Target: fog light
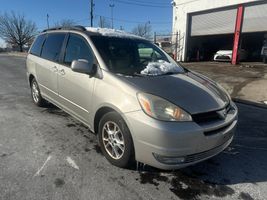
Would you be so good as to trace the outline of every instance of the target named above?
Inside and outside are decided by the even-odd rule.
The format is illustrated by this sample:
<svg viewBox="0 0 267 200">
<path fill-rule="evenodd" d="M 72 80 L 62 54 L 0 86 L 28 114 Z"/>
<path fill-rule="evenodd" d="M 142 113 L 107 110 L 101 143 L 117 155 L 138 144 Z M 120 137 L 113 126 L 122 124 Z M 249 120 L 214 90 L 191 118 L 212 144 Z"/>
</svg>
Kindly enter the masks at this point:
<svg viewBox="0 0 267 200">
<path fill-rule="evenodd" d="M 156 160 L 160 162 L 161 163 L 171 165 L 180 164 L 184 163 L 185 159 L 185 157 L 176 157 L 164 156 L 154 153 L 152 153 Z"/>
</svg>

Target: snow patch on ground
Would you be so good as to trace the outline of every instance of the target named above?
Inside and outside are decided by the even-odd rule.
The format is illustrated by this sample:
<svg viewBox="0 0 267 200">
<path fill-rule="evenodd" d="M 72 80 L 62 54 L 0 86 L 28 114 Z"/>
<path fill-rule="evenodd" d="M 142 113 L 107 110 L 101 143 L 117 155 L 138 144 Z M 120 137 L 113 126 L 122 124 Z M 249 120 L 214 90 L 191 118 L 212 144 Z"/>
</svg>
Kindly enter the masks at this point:
<svg viewBox="0 0 267 200">
<path fill-rule="evenodd" d="M 78 166 L 72 158 L 68 156 L 66 159 L 67 161 L 70 165 L 72 167 L 78 170 L 79 170 L 79 167 Z"/>
<path fill-rule="evenodd" d="M 158 62 L 149 62 L 145 69 L 141 71 L 141 74 L 145 75 L 149 75 L 154 76 L 160 75 L 168 73 L 179 73 L 183 72 L 182 68 L 179 67 L 175 64 L 167 62 L 163 60 L 158 60 Z"/>
<path fill-rule="evenodd" d="M 113 29 L 105 28 L 86 27 L 86 30 L 91 32 L 98 33 L 104 36 L 113 37 L 126 38 L 130 38 L 145 39 L 141 37 L 130 33 L 125 32 L 125 31 Z"/>
</svg>

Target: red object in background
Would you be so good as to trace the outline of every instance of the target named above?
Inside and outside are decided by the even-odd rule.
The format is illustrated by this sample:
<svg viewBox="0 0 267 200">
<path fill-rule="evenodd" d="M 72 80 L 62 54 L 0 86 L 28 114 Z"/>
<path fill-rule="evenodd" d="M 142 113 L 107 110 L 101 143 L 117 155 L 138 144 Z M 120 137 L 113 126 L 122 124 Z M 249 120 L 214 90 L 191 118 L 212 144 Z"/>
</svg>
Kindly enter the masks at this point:
<svg viewBox="0 0 267 200">
<path fill-rule="evenodd" d="M 238 60 L 238 54 L 239 44 L 241 32 L 241 30 L 243 22 L 243 15 L 244 9 L 243 5 L 239 5 L 237 11 L 236 23 L 234 37 L 234 41 L 232 57 L 232 64 L 235 65 L 237 64 Z"/>
</svg>

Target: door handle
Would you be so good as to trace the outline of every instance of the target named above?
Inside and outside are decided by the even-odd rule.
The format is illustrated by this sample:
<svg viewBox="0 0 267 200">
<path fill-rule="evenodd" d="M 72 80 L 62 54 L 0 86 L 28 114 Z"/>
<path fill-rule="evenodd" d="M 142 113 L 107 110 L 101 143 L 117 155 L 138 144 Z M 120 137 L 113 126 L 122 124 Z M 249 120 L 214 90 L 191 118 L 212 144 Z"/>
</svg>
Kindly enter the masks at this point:
<svg viewBox="0 0 267 200">
<path fill-rule="evenodd" d="M 51 68 L 53 72 L 58 72 L 58 68 L 55 66 Z"/>
<path fill-rule="evenodd" d="M 65 75 L 65 70 L 64 69 L 60 69 L 59 72 L 60 75 Z"/>
</svg>

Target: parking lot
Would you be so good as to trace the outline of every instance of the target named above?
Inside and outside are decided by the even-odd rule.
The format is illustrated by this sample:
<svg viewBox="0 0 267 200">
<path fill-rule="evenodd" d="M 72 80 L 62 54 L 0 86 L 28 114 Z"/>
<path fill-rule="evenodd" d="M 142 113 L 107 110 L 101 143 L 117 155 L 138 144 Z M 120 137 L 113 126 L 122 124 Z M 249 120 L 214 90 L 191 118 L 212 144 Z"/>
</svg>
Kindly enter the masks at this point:
<svg viewBox="0 0 267 200">
<path fill-rule="evenodd" d="M 184 63 L 182 64 L 192 70 L 196 71 L 205 75 L 211 78 L 222 85 L 228 92 L 234 98 L 252 102 L 260 104 L 264 104 L 264 102 L 267 102 L 267 64 L 256 62 L 244 62 L 237 65 L 232 65 L 228 62 L 208 62 L 198 62 Z"/>
<path fill-rule="evenodd" d="M 236 135 L 232 144 L 224 152 L 209 160 L 184 169 L 173 171 L 164 171 L 141 165 L 133 166 L 129 169 L 121 169 L 111 165 L 102 155 L 96 141 L 96 136 L 78 121 L 54 106 L 43 108 L 36 107 L 31 100 L 29 87 L 26 79 L 25 58 L 10 55 L 0 54 L 0 184 L 0 200 L 61 199 L 79 199 L 83 200 L 90 199 L 152 199 L 182 199 L 186 200 L 197 199 L 240 199 L 247 200 L 256 199 L 263 200 L 267 198 L 267 109 L 260 108 L 243 104 L 237 104 L 239 109 L 239 121 Z"/>
</svg>

